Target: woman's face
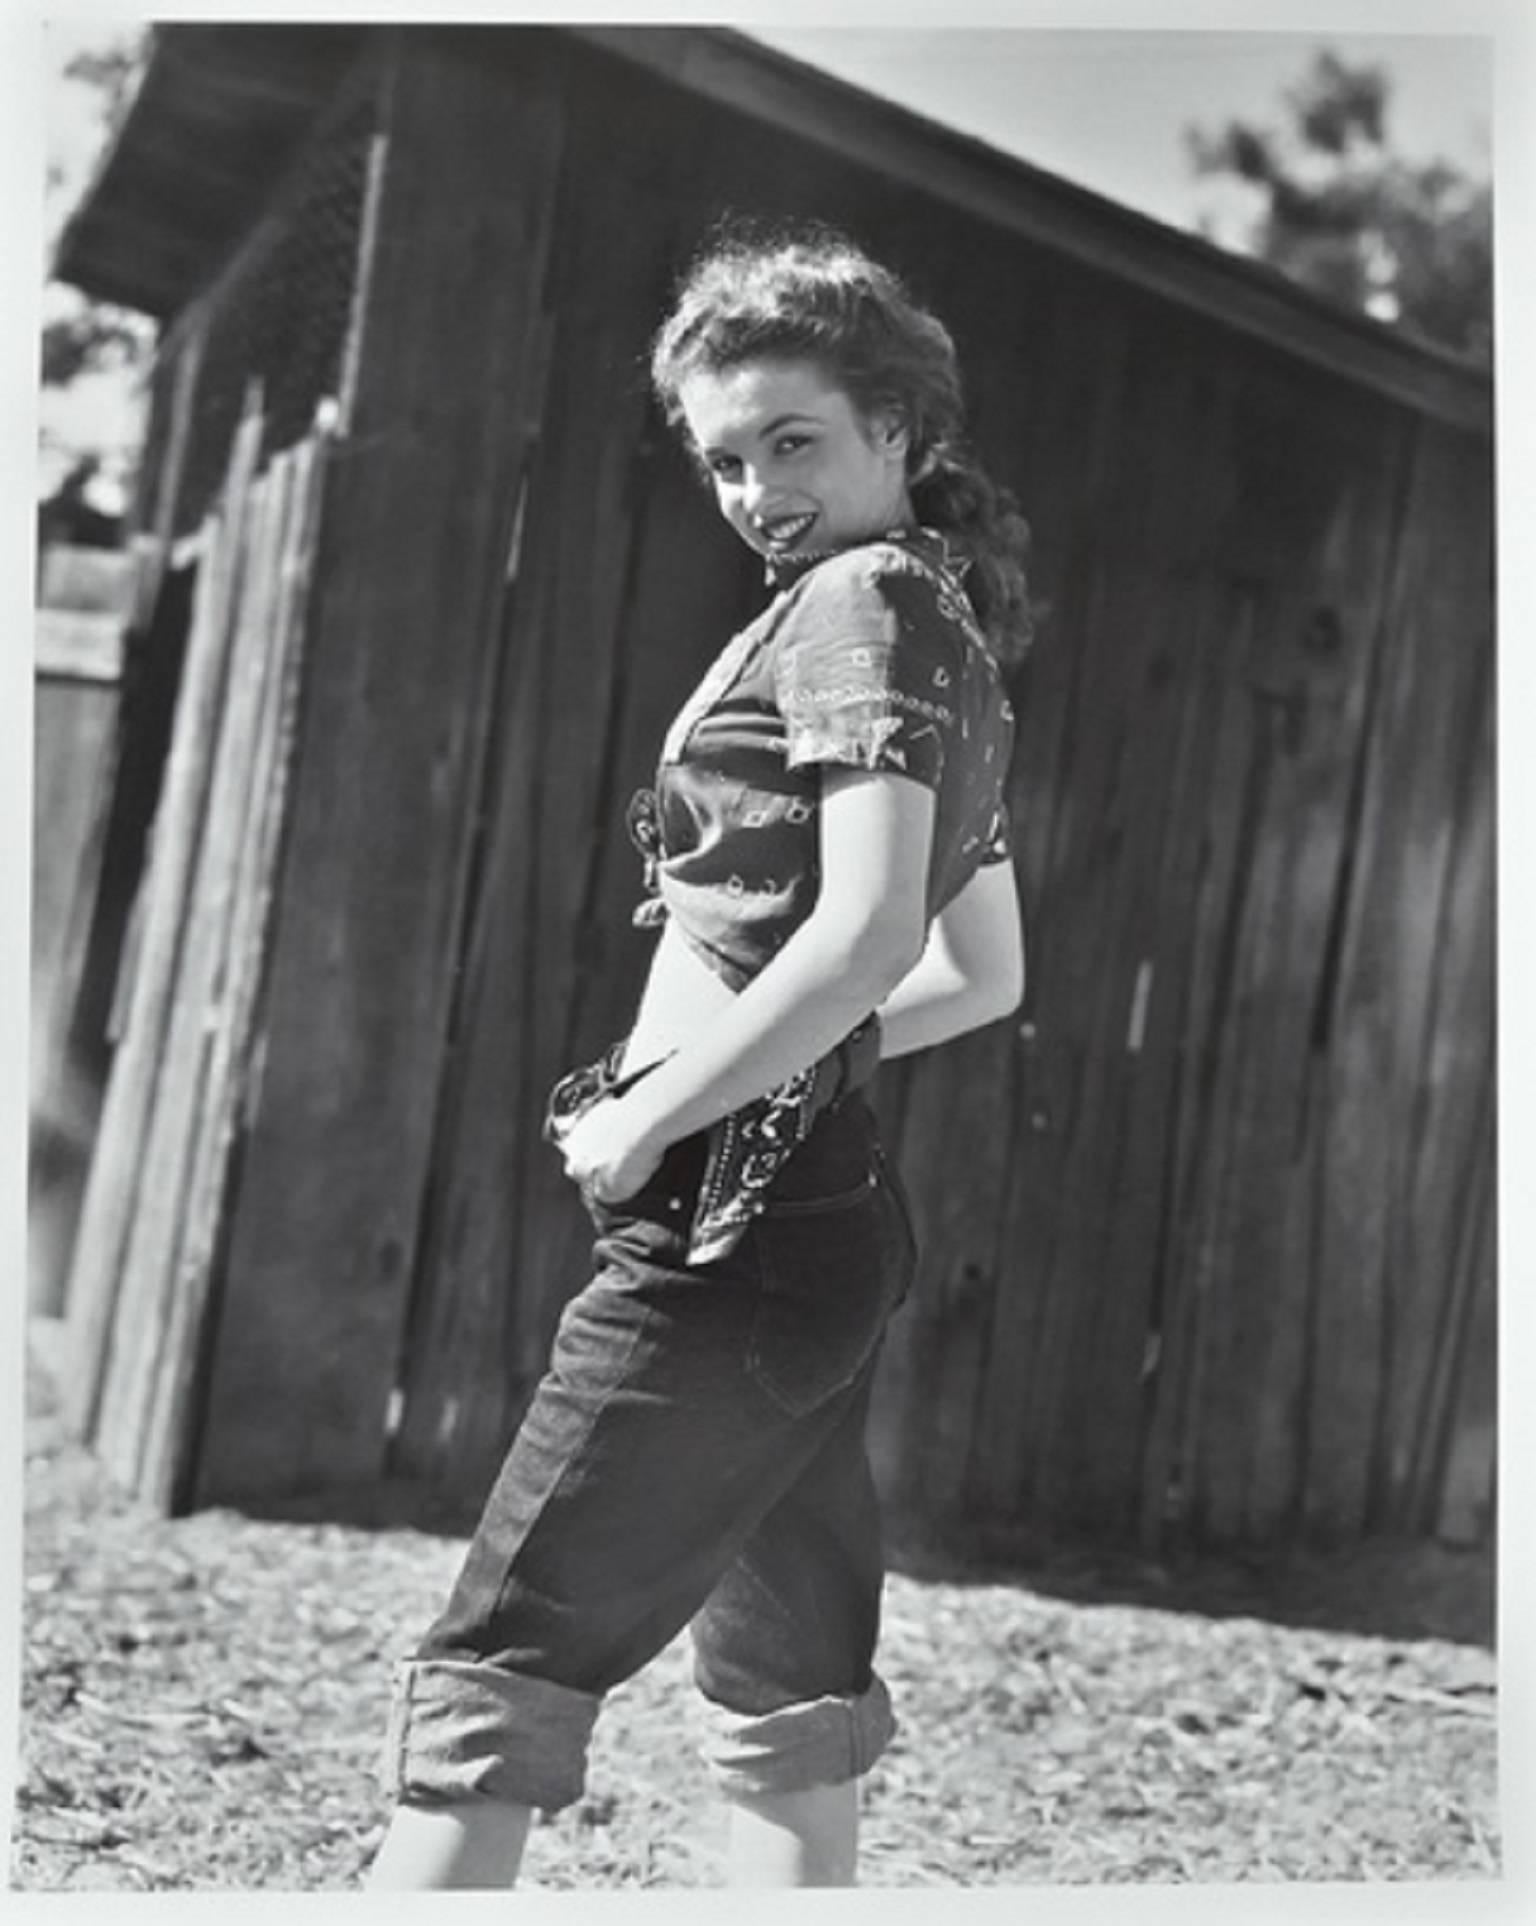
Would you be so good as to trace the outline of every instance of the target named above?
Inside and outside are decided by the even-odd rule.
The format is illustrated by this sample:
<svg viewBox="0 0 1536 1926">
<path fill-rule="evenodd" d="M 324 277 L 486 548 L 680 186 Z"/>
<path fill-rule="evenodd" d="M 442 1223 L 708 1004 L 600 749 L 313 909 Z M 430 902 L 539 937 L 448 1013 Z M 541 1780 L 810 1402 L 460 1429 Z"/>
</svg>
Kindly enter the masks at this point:
<svg viewBox="0 0 1536 1926">
<path fill-rule="evenodd" d="M 720 512 L 747 544 L 765 556 L 807 553 L 850 546 L 912 521 L 905 469 L 908 432 L 894 416 L 865 417 L 841 388 L 810 361 L 759 360 L 715 372 L 698 371 L 680 383 L 679 398 L 692 443 L 712 482 Z"/>
</svg>

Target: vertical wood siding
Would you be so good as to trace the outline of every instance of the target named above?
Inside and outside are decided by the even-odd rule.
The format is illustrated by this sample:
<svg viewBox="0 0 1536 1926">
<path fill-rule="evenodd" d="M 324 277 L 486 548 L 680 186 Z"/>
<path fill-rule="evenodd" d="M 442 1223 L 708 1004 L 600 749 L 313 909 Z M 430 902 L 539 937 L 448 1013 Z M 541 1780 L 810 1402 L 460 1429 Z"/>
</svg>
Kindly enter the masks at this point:
<svg viewBox="0 0 1536 1926">
<path fill-rule="evenodd" d="M 267 1064 L 243 1153 L 206 1383 L 194 1496 L 218 1502 L 400 1473 L 469 1499 L 483 1490 L 541 1368 L 560 1306 L 583 1279 L 586 1224 L 538 1127 L 549 1084 L 624 1028 L 651 940 L 630 927 L 640 871 L 621 824 L 673 709 L 764 591 L 649 409 L 642 360 L 673 271 L 721 210 L 818 215 L 853 228 L 943 310 L 961 346 L 977 443 L 1033 521 L 1041 639 L 1010 680 L 1021 727 L 1010 796 L 1028 916 L 1030 993 L 1019 1017 L 883 1074 L 879 1102 L 912 1194 L 925 1255 L 912 1299 L 888 1338 L 871 1439 L 886 1498 L 935 1522 L 985 1520 L 1124 1541 L 1279 1542 L 1490 1528 L 1494 1324 L 1490 485 L 1488 444 L 844 162 L 546 34 L 508 46 L 468 34 L 414 38 L 395 67 L 355 416 L 328 494 L 298 779 L 262 1017 Z"/>
<path fill-rule="evenodd" d="M 241 422 L 219 508 L 204 528 L 186 672 L 133 942 L 124 955 L 119 1036 L 83 1204 L 67 1302 L 72 1416 L 114 1476 L 166 1509 L 179 1502 L 191 1443 L 220 1225 L 239 1114 L 246 1097 L 256 988 L 265 955 L 272 867 L 282 818 L 306 588 L 313 556 L 321 449 L 318 439 L 282 453 L 259 475 L 260 410 L 253 406 Z"/>
<path fill-rule="evenodd" d="M 315 1480 L 344 1483 L 376 1477 L 417 1246 L 438 1088 L 454 1009 L 467 860 L 483 778 L 489 652 L 497 646 L 505 566 L 561 120 L 555 99 L 448 52 L 403 61 L 392 72 L 368 314 L 348 442 L 338 456 L 326 505 L 295 802 L 277 908 L 277 936 L 265 1008 L 267 1050 L 260 1105 L 245 1149 L 196 1485 L 199 1501 L 228 1500 Z"/>
</svg>

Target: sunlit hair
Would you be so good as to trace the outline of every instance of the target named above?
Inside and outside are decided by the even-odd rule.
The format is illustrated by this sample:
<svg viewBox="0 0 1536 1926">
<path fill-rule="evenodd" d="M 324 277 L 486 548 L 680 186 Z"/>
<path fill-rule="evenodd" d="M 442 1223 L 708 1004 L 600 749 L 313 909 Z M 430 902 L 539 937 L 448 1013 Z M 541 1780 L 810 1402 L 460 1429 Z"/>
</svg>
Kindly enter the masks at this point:
<svg viewBox="0 0 1536 1926">
<path fill-rule="evenodd" d="M 943 324 L 914 300 L 897 276 L 836 230 L 820 225 L 772 231 L 734 220 L 715 232 L 682 278 L 673 309 L 652 342 L 650 378 L 669 424 L 683 428 L 680 386 L 695 372 L 717 373 L 759 358 L 810 361 L 843 390 L 865 420 L 891 410 L 908 426 L 908 488 L 918 522 L 953 535 L 971 562 L 965 587 L 997 656 L 1015 661 L 1029 645 L 1032 624 L 1025 570 L 1030 531 L 1010 493 L 994 484 L 965 442 L 961 383 L 954 343 Z"/>
</svg>

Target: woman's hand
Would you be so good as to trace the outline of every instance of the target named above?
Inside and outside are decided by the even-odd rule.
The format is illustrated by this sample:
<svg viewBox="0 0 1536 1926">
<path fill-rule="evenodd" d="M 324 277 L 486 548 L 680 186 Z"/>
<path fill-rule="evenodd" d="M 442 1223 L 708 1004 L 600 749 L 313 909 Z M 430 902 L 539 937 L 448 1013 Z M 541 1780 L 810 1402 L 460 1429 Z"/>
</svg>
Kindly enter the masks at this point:
<svg viewBox="0 0 1536 1926">
<path fill-rule="evenodd" d="M 565 1163 L 567 1175 L 586 1193 L 602 1204 L 618 1204 L 636 1194 L 659 1167 L 665 1146 L 657 1143 L 622 1097 L 608 1097 L 595 1104 L 556 1139 Z"/>
<path fill-rule="evenodd" d="M 821 883 L 815 906 L 768 963 L 729 1001 L 700 1018 L 686 1041 L 617 1101 L 630 1107 L 642 1133 L 665 1146 L 707 1128 L 822 1058 L 888 997 L 921 956 L 925 931 L 925 892 L 935 806 L 933 791 L 904 776 L 846 766 L 823 772 L 819 848 Z"/>
</svg>

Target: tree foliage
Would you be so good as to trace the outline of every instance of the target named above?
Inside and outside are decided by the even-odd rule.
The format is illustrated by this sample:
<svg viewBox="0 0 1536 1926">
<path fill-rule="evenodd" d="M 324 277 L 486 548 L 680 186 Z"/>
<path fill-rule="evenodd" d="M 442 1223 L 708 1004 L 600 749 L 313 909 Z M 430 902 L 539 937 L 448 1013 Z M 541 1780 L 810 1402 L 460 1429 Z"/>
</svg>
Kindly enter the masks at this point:
<svg viewBox="0 0 1536 1926">
<path fill-rule="evenodd" d="M 66 388 L 83 374 L 114 368 L 136 369 L 147 347 L 145 325 L 119 309 L 89 301 L 70 314 L 53 317 L 43 324 L 40 371 L 44 387 Z"/>
<path fill-rule="evenodd" d="M 1257 256 L 1331 299 L 1391 322 L 1452 351 L 1486 362 L 1492 354 L 1492 186 L 1442 159 L 1411 163 L 1394 150 L 1389 133 L 1390 78 L 1379 65 L 1351 65 L 1330 52 L 1319 50 L 1303 79 L 1284 94 L 1289 122 L 1279 130 L 1231 120 L 1217 133 L 1191 127 L 1186 137 L 1192 164 L 1203 175 L 1236 178 L 1257 192 L 1262 210 L 1246 241 Z"/>
<path fill-rule="evenodd" d="M 84 374 L 116 369 L 134 369 L 142 364 L 152 332 L 144 322 L 120 309 L 83 299 L 45 321 L 41 339 L 40 376 L 45 388 L 66 388 Z M 128 110 L 148 58 L 149 29 L 117 32 L 97 46 L 76 52 L 62 69 L 63 81 L 85 89 L 92 100 L 94 151 L 99 155 L 115 136 Z M 63 193 L 68 183 L 56 162 L 49 172 L 50 190 Z"/>
<path fill-rule="evenodd" d="M 149 36 L 147 29 L 125 34 L 99 47 L 79 50 L 66 64 L 63 71 L 66 79 L 82 83 L 96 90 L 99 97 L 103 134 L 109 138 L 117 131 L 135 92 L 147 58 Z"/>
</svg>

